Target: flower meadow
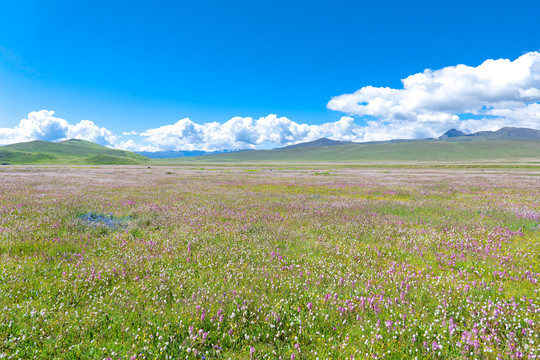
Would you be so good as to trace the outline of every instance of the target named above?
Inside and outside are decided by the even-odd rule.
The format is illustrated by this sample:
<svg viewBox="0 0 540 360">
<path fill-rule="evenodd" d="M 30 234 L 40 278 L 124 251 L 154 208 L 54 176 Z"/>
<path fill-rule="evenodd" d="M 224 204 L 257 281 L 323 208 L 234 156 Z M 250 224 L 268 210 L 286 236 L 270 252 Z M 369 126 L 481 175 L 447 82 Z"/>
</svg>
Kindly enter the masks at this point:
<svg viewBox="0 0 540 360">
<path fill-rule="evenodd" d="M 540 355 L 540 174 L 523 170 L 504 171 L 352 168 L 315 170 L 304 168 L 210 168 L 204 169 L 152 167 L 54 168 L 0 168 L 0 359 L 470 359 L 537 359 Z"/>
</svg>

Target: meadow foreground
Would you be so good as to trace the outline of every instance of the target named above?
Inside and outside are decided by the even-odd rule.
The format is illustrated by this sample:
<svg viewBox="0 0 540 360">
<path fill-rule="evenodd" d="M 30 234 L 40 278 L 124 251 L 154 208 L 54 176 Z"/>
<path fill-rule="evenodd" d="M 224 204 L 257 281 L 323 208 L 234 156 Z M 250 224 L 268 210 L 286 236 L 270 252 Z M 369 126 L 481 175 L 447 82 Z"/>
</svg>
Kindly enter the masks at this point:
<svg viewBox="0 0 540 360">
<path fill-rule="evenodd" d="M 25 168 L 3 167 L 0 173 L 0 358 L 9 359 L 280 359 L 379 359 L 426 358 L 531 359 L 540 357 L 540 225 L 540 174 L 524 171 L 335 169 L 328 171 L 315 170 L 226 168 L 212 169 L 126 167 L 80 168 Z"/>
</svg>

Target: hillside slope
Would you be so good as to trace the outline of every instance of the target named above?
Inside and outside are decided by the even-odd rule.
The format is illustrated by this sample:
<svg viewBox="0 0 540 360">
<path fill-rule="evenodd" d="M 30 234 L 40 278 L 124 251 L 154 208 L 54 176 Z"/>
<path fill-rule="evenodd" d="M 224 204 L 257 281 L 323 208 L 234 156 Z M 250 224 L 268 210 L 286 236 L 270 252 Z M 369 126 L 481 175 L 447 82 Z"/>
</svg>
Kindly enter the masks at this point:
<svg viewBox="0 0 540 360">
<path fill-rule="evenodd" d="M 525 128 L 508 127 L 504 127 L 496 131 L 482 131 L 470 134 L 466 134 L 462 136 L 456 137 L 453 139 L 460 140 L 468 140 L 472 138 L 479 138 L 489 140 L 540 140 L 540 130 Z"/>
<path fill-rule="evenodd" d="M 396 162 L 434 162 L 449 163 L 453 162 L 486 161 L 540 161 L 540 141 L 532 140 L 519 141 L 507 140 L 479 140 L 475 141 L 434 141 L 368 144 L 349 144 L 337 146 L 317 146 L 288 149 L 264 150 L 214 155 L 184 159 L 178 159 L 174 162 L 169 161 L 169 163 L 234 163 L 238 162 L 259 163 L 369 163 Z"/>
<path fill-rule="evenodd" d="M 351 142 L 346 142 L 334 140 L 326 138 L 321 138 L 316 140 L 308 142 L 305 142 L 287 146 L 280 149 L 291 149 L 303 147 L 316 146 L 324 147 L 329 146 L 344 145 L 349 143 Z"/>
<path fill-rule="evenodd" d="M 148 161 L 144 156 L 127 151 L 111 149 L 85 140 L 72 139 L 56 143 L 38 140 L 4 146 L 0 147 L 0 164 L 88 164 L 96 165 L 119 164 L 131 165 L 142 164 Z"/>
</svg>

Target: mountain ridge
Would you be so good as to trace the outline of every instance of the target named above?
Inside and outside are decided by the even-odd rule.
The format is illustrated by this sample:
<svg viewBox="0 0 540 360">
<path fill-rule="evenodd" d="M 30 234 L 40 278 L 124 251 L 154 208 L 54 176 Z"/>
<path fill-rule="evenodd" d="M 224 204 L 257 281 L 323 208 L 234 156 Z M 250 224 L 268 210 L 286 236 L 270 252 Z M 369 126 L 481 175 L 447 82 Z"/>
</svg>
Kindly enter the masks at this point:
<svg viewBox="0 0 540 360">
<path fill-rule="evenodd" d="M 489 139 L 506 140 L 540 140 L 540 130 L 528 128 L 508 127 L 504 127 L 500 129 L 495 131 L 480 131 L 475 133 L 467 134 L 463 135 L 463 137 L 484 137 Z"/>
<path fill-rule="evenodd" d="M 346 144 L 342 146 L 309 146 L 290 149 L 282 149 L 262 150 L 240 153 L 221 154 L 198 157 L 175 159 L 160 159 L 173 161 L 160 161 L 161 164 L 188 164 L 201 163 L 216 164 L 249 163 L 272 164 L 288 163 L 303 164 L 323 164 L 328 163 L 337 164 L 402 163 L 437 163 L 444 164 L 460 162 L 489 162 L 516 163 L 520 162 L 540 164 L 540 140 L 484 140 L 480 139 L 469 141 L 443 141 L 439 140 L 410 142 L 393 142 L 370 144 L 356 143 Z"/>
<path fill-rule="evenodd" d="M 495 131 L 481 131 L 468 134 L 454 128 L 448 130 L 438 138 L 404 139 L 395 139 L 378 141 L 358 142 L 343 142 L 338 140 L 334 140 L 326 138 L 322 138 L 312 141 L 300 143 L 283 147 L 278 149 L 292 149 L 301 147 L 318 146 L 328 146 L 352 144 L 356 144 L 369 145 L 373 144 L 413 142 L 436 141 L 463 141 L 486 140 L 540 140 L 540 130 L 526 128 L 508 127 L 504 127 Z"/>
<path fill-rule="evenodd" d="M 113 149 L 84 140 L 71 139 L 56 143 L 38 140 L 8 145 L 0 147 L 0 164 L 69 164 L 92 165 L 139 165 L 151 163 L 159 164 L 180 162 L 184 159 L 193 159 L 189 162 L 199 162 L 286 161 L 311 162 L 323 161 L 338 162 L 393 161 L 435 161 L 502 160 L 527 159 L 540 162 L 540 130 L 525 128 L 505 127 L 495 131 L 483 131 L 467 134 L 452 128 L 436 139 L 399 139 L 359 143 L 341 141 L 323 138 L 308 142 L 291 145 L 281 148 L 268 150 L 232 151 L 215 154 L 206 153 L 188 158 L 158 158 L 150 159 L 142 155 L 123 150 Z"/>
<path fill-rule="evenodd" d="M 291 145 L 280 148 L 281 149 L 292 149 L 301 147 L 314 146 L 329 146 L 344 145 L 352 142 L 346 142 L 338 140 L 334 140 L 324 137 L 320 138 L 313 141 L 305 142 Z"/>
<path fill-rule="evenodd" d="M 442 135 L 438 138 L 441 139 L 463 136 L 467 134 L 463 132 L 454 128 L 451 129 L 447 131 Z"/>
<path fill-rule="evenodd" d="M 190 151 L 185 151 L 181 150 L 177 151 L 173 150 L 157 151 L 153 152 L 147 151 L 135 151 L 134 153 L 142 155 L 150 159 L 160 159 L 179 158 L 190 157 L 211 155 L 223 153 L 239 152 L 246 151 L 251 151 L 251 149 L 241 149 L 239 150 L 233 150 L 211 151 L 196 150 Z"/>
</svg>

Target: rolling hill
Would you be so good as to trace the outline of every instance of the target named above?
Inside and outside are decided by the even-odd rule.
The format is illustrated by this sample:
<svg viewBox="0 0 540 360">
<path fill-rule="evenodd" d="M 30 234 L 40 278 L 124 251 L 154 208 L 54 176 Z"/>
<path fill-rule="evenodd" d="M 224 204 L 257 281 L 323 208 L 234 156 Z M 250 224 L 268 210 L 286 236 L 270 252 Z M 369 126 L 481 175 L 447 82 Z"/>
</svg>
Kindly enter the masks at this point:
<svg viewBox="0 0 540 360">
<path fill-rule="evenodd" d="M 378 141 L 359 143 L 337 141 L 324 138 L 309 142 L 302 143 L 271 150 L 260 150 L 244 152 L 229 153 L 174 160 L 169 163 L 284 163 L 307 163 L 311 164 L 322 163 L 407 163 L 422 162 L 426 163 L 479 162 L 504 162 L 509 163 L 522 162 L 540 164 L 540 130 L 524 128 L 505 127 L 495 131 L 484 131 L 468 134 L 452 128 L 446 132 L 438 139 L 397 139 L 386 141 Z"/>
<path fill-rule="evenodd" d="M 310 146 L 287 149 L 263 150 L 213 155 L 179 159 L 168 159 L 160 163 L 182 164 L 199 163 L 307 163 L 313 164 L 320 163 L 367 163 L 391 163 L 434 162 L 441 163 L 464 162 L 531 162 L 540 163 L 540 140 L 486 140 L 464 141 L 438 141 L 425 141 L 365 144 L 353 143 L 336 146 Z"/>
<path fill-rule="evenodd" d="M 291 149 L 303 147 L 316 146 L 323 146 L 321 147 L 332 146 L 349 144 L 351 142 L 346 142 L 325 138 L 321 138 L 316 140 L 308 142 L 300 143 L 292 145 L 287 146 L 280 149 Z"/>
<path fill-rule="evenodd" d="M 27 142 L 14 144 L 0 147 L 0 164 L 69 164 L 92 165 L 136 165 L 145 163 L 150 160 L 141 155 L 127 151 L 111 149 L 88 141 L 76 139 L 65 140 L 67 141 L 55 142 L 50 142 L 38 140 Z"/>
<path fill-rule="evenodd" d="M 136 153 L 144 156 L 151 159 L 172 158 L 178 158 L 207 155 L 212 153 L 202 151 L 157 151 L 153 152 L 147 151 L 141 151 Z"/>
<path fill-rule="evenodd" d="M 181 151 L 167 150 L 165 151 L 157 151 L 153 152 L 145 151 L 136 151 L 135 153 L 142 155 L 150 159 L 159 159 L 178 158 L 199 156 L 226 153 L 241 151 L 252 151 L 250 150 L 230 150 L 212 151 L 212 152 L 193 150 L 195 151 Z"/>
<path fill-rule="evenodd" d="M 454 139 L 461 140 L 469 140 L 473 138 L 479 138 L 489 140 L 540 140 L 540 130 L 525 128 L 505 127 L 495 131 L 482 131 L 470 134 L 466 134 L 458 137 L 454 137 Z"/>
<path fill-rule="evenodd" d="M 0 164 L 68 164 L 91 165 L 109 165 L 168 164 L 175 165 L 203 163 L 212 164 L 256 163 L 261 164 L 269 163 L 330 164 L 415 163 L 436 163 L 441 164 L 481 162 L 502 163 L 526 163 L 540 165 L 540 130 L 517 128 L 503 128 L 497 131 L 486 131 L 470 134 L 465 134 L 454 129 L 449 130 L 440 139 L 408 140 L 394 140 L 381 142 L 357 143 L 336 141 L 324 138 L 313 141 L 271 150 L 237 151 L 185 158 L 149 159 L 145 156 L 127 151 L 112 149 L 86 141 L 73 139 L 60 142 L 33 141 L 0 147 Z"/>
<path fill-rule="evenodd" d="M 481 131 L 468 134 L 455 129 L 448 130 L 437 139 L 431 138 L 407 139 L 397 139 L 378 141 L 371 141 L 359 143 L 339 141 L 325 138 L 321 138 L 314 141 L 307 142 L 286 146 L 280 149 L 291 149 L 300 147 L 315 146 L 329 146 L 351 144 L 361 144 L 365 145 L 389 143 L 404 143 L 421 142 L 442 140 L 447 141 L 467 141 L 490 140 L 540 140 L 540 130 L 526 128 L 504 127 L 496 131 Z"/>
<path fill-rule="evenodd" d="M 540 140 L 540 130 L 526 128 L 504 127 L 495 131 L 481 131 L 469 134 L 463 132 L 455 129 L 451 129 L 444 133 L 439 139 L 451 141 L 462 141 L 485 140 Z"/>
</svg>

